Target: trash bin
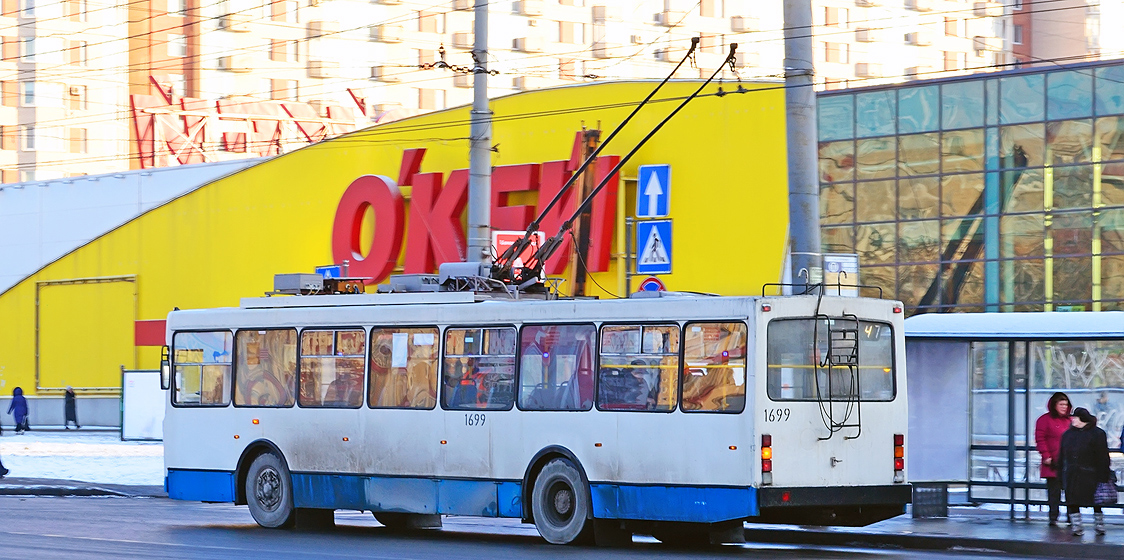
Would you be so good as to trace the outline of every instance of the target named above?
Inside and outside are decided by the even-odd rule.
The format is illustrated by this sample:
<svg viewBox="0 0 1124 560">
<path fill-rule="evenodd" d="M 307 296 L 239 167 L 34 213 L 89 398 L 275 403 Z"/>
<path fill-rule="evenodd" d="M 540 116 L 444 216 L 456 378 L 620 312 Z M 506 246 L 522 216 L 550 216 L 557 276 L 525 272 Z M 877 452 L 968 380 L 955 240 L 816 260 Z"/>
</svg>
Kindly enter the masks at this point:
<svg viewBox="0 0 1124 560">
<path fill-rule="evenodd" d="M 937 518 L 948 517 L 948 483 L 912 483 L 912 518 Z"/>
</svg>

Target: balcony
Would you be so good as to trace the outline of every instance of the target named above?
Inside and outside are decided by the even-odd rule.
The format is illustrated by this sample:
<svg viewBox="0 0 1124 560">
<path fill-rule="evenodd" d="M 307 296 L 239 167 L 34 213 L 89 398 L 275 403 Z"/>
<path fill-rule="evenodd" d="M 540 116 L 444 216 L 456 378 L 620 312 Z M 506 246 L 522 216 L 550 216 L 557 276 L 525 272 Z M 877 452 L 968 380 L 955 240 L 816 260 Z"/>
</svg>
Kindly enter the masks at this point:
<svg viewBox="0 0 1124 560">
<path fill-rule="evenodd" d="M 395 83 L 400 81 L 400 68 L 385 66 L 375 66 L 371 68 L 371 79 L 382 82 L 391 83 Z"/>
<path fill-rule="evenodd" d="M 533 53 L 543 52 L 544 48 L 544 39 L 540 36 L 519 37 L 513 41 L 513 49 L 520 52 Z"/>
<path fill-rule="evenodd" d="M 370 35 L 372 40 L 385 43 L 398 43 L 403 41 L 403 27 L 399 25 L 384 24 L 370 27 Z"/>
<path fill-rule="evenodd" d="M 907 0 L 906 4 L 909 9 L 920 12 L 927 12 L 932 11 L 934 2 L 931 0 Z"/>
<path fill-rule="evenodd" d="M 882 68 L 881 64 L 875 63 L 857 63 L 855 66 L 855 73 L 858 77 L 869 78 L 882 77 Z"/>
<path fill-rule="evenodd" d="M 463 88 L 472 88 L 474 84 L 473 83 L 473 75 L 469 74 L 455 74 L 453 77 L 453 83 L 454 87 Z"/>
<path fill-rule="evenodd" d="M 513 79 L 513 88 L 517 90 L 524 91 L 540 88 L 546 86 L 544 79 L 542 78 L 531 76 L 520 76 Z"/>
<path fill-rule="evenodd" d="M 245 13 L 229 13 L 220 17 L 219 22 L 219 27 L 224 30 L 231 32 L 250 32 L 250 23 L 252 19 L 250 15 Z"/>
<path fill-rule="evenodd" d="M 750 68 L 760 66 L 760 56 L 758 52 L 738 51 L 735 54 L 734 66 L 737 68 Z"/>
<path fill-rule="evenodd" d="M 339 62 L 335 61 L 309 61 L 309 76 L 312 78 L 334 78 L 339 77 Z"/>
<path fill-rule="evenodd" d="M 973 39 L 973 48 L 978 51 L 985 51 L 998 52 L 1003 50 L 1003 39 L 1000 37 L 995 37 L 975 36 Z"/>
<path fill-rule="evenodd" d="M 540 16 L 544 14 L 544 0 L 519 0 L 516 4 L 516 10 L 518 14 L 526 16 Z"/>
<path fill-rule="evenodd" d="M 905 34 L 905 43 L 916 46 L 930 46 L 933 41 L 931 32 L 921 30 Z"/>
<path fill-rule="evenodd" d="M 247 73 L 253 70 L 249 55 L 230 55 L 218 58 L 218 69 L 221 70 L 236 73 Z"/>
<path fill-rule="evenodd" d="M 654 22 L 659 25 L 665 27 L 676 27 L 681 25 L 685 22 L 686 16 L 686 12 L 678 10 L 665 10 L 654 15 Z"/>
<path fill-rule="evenodd" d="M 974 16 L 979 18 L 988 17 L 1000 17 L 1004 15 L 1004 6 L 1002 3 L 994 2 L 975 2 L 973 6 L 973 12 Z"/>
<path fill-rule="evenodd" d="M 915 80 L 924 79 L 930 76 L 933 71 L 933 68 L 929 66 L 914 66 L 906 68 L 904 73 L 906 80 Z"/>
<path fill-rule="evenodd" d="M 604 41 L 596 41 L 592 47 L 592 53 L 595 58 L 604 59 L 615 57 L 620 47 L 618 45 Z"/>
<path fill-rule="evenodd" d="M 452 39 L 452 47 L 460 49 L 472 49 L 474 45 L 474 34 L 471 32 L 454 32 Z"/>
<path fill-rule="evenodd" d="M 329 21 L 320 20 L 316 21 L 310 21 L 308 25 L 308 38 L 316 38 L 338 34 L 339 32 L 339 23 L 335 21 Z"/>
<path fill-rule="evenodd" d="M 868 43 L 878 42 L 881 41 L 883 29 L 859 28 L 855 30 L 857 42 Z"/>
<path fill-rule="evenodd" d="M 760 28 L 760 26 L 758 18 L 743 16 L 733 16 L 731 19 L 731 28 L 733 32 L 738 33 L 757 32 Z"/>
<path fill-rule="evenodd" d="M 592 9 L 594 22 L 601 23 L 608 21 L 616 21 L 620 19 L 619 11 L 619 7 L 615 5 L 595 5 Z"/>
<path fill-rule="evenodd" d="M 883 4 L 882 3 L 881 0 L 855 0 L 855 5 L 861 7 L 877 7 Z"/>
</svg>

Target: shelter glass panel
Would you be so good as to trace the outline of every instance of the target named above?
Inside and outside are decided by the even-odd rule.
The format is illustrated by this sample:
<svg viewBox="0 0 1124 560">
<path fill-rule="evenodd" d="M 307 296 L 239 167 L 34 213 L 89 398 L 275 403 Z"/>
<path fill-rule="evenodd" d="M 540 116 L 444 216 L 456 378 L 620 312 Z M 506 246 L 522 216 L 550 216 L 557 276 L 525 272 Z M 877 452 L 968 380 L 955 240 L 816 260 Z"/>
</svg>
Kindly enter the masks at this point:
<svg viewBox="0 0 1124 560">
<path fill-rule="evenodd" d="M 223 406 L 229 405 L 231 394 L 231 370 L 233 334 L 228 331 L 213 331 L 209 332 L 176 332 L 173 338 L 174 378 L 173 403 L 184 405 Z"/>
<path fill-rule="evenodd" d="M 941 210 L 942 216 L 959 216 L 979 214 L 983 212 L 983 204 L 984 178 L 983 174 L 963 174 L 959 175 L 946 175 L 942 177 L 942 199 Z"/>
<path fill-rule="evenodd" d="M 903 88 L 898 91 L 899 98 L 898 103 L 899 132 L 905 134 L 935 131 L 939 129 L 938 111 L 938 103 L 939 93 L 938 86 L 925 86 L 923 87 Z"/>
<path fill-rule="evenodd" d="M 877 224 L 861 225 L 857 227 L 855 252 L 859 255 L 861 266 L 874 266 L 882 264 L 893 264 L 895 260 L 895 250 L 896 224 L 891 223 Z"/>
<path fill-rule="evenodd" d="M 1080 341 L 1035 341 L 1030 343 L 1032 395 L 1030 405 L 1036 416 L 1046 411 L 1049 398 L 1056 391 L 1063 391 L 1068 397 L 1073 407 L 1084 407 L 1098 418 L 1097 426 L 1106 431 L 1110 450 L 1118 450 L 1121 445 L 1120 437 L 1124 426 L 1124 340 L 1110 340 Z M 1114 468 L 1121 469 L 1124 465 L 1118 457 Z"/>
<path fill-rule="evenodd" d="M 850 140 L 831 142 L 820 142 L 819 147 L 819 156 L 820 178 L 821 182 L 828 183 L 853 180 L 855 172 L 854 142 Z"/>
<path fill-rule="evenodd" d="M 1044 261 L 1040 259 L 1021 259 L 1000 261 L 1000 298 L 1002 302 L 1009 305 L 1004 306 L 1004 311 L 1042 311 L 1045 298 L 1045 272 Z"/>
<path fill-rule="evenodd" d="M 824 141 L 829 141 L 853 138 L 855 116 L 853 95 L 847 94 L 842 94 L 823 97 L 819 97 L 817 110 L 818 118 L 818 128 L 820 139 Z"/>
<path fill-rule="evenodd" d="M 415 328 L 372 328 L 371 333 L 370 382 L 368 392 L 368 405 L 372 408 L 432 409 L 436 406 L 438 375 L 438 355 L 439 331 L 433 327 Z"/>
<path fill-rule="evenodd" d="M 984 129 L 970 129 L 958 131 L 946 132 L 942 134 L 941 151 L 942 172 L 947 173 L 972 172 L 979 172 L 984 170 Z"/>
<path fill-rule="evenodd" d="M 899 138 L 899 176 L 925 175 L 938 173 L 940 162 L 940 142 L 938 133 L 929 133 L 904 136 Z"/>
<path fill-rule="evenodd" d="M 896 183 L 892 180 L 884 181 L 859 182 L 855 184 L 855 221 L 860 222 L 870 222 L 891 221 L 896 219 Z"/>
<path fill-rule="evenodd" d="M 670 412 L 677 406 L 677 380 L 679 368 L 680 330 L 679 325 L 630 325 L 626 326 L 606 326 L 602 328 L 598 385 L 598 408 L 604 410 L 649 411 Z"/>
<path fill-rule="evenodd" d="M 940 179 L 936 176 L 922 177 L 903 178 L 898 181 L 898 200 L 899 208 L 898 218 L 904 220 L 913 219 L 934 218 L 938 217 L 939 199 L 939 189 Z"/>
<path fill-rule="evenodd" d="M 1046 136 L 1044 123 L 1010 126 L 1000 128 L 1000 159 L 1001 167 L 1006 168 L 1039 167 L 1044 163 L 1045 140 Z"/>
<path fill-rule="evenodd" d="M 1100 149 L 1100 161 L 1124 160 L 1124 117 L 1119 116 L 1101 117 L 1096 120 L 1096 142 Z"/>
<path fill-rule="evenodd" d="M 239 406 L 264 407 L 292 407 L 296 398 L 297 334 L 295 329 L 268 329 L 264 330 L 239 330 L 235 338 L 236 348 L 234 405 Z"/>
<path fill-rule="evenodd" d="M 443 408 L 453 410 L 507 410 L 513 407 L 515 394 L 515 374 L 516 330 L 511 327 L 495 327 L 491 328 L 450 328 L 445 332 Z"/>
<path fill-rule="evenodd" d="M 892 328 L 887 324 L 859 321 L 857 326 L 857 369 L 842 365 L 823 366 L 823 358 L 833 353 L 829 342 L 831 329 L 856 327 L 853 322 L 844 320 L 780 319 L 771 321 L 768 326 L 768 355 L 767 387 L 769 398 L 776 401 L 798 401 L 828 399 L 875 401 L 892 401 L 895 393 Z"/>
<path fill-rule="evenodd" d="M 1001 91 L 1000 118 L 1002 124 L 1013 124 L 1044 120 L 1045 116 L 1044 74 L 1029 74 L 1020 76 L 1014 76 L 1000 79 L 1000 87 Z"/>
<path fill-rule="evenodd" d="M 1124 112 L 1124 66 L 1118 65 L 1099 68 L 1095 71 L 1096 81 L 1096 109 L 1098 115 L 1119 114 Z"/>
<path fill-rule="evenodd" d="M 980 127 L 984 126 L 984 86 L 982 80 L 974 80 L 941 85 L 941 94 L 942 128 L 947 129 Z"/>
<path fill-rule="evenodd" d="M 896 111 L 896 92 L 893 89 L 856 94 L 856 131 L 859 138 L 889 135 L 895 134 Z"/>
<path fill-rule="evenodd" d="M 366 354 L 365 332 L 361 329 L 346 330 L 306 330 L 301 333 L 300 385 L 299 404 L 306 407 L 358 407 L 362 405 L 363 393 L 364 362 Z"/>
<path fill-rule="evenodd" d="M 822 224 L 833 224 L 850 223 L 854 221 L 854 213 L 855 207 L 853 183 L 840 183 L 828 184 L 821 184 L 820 193 L 820 213 Z"/>
<path fill-rule="evenodd" d="M 1093 74 L 1086 71 L 1061 71 L 1049 73 L 1047 77 L 1047 117 L 1051 120 L 1087 117 L 1092 115 L 1093 95 Z"/>
<path fill-rule="evenodd" d="M 520 383 L 519 407 L 524 410 L 556 410 L 583 411 L 592 409 L 594 390 L 594 372 L 596 337 L 596 326 L 591 325 L 560 325 L 524 326 L 521 332 L 520 361 L 519 375 Z"/>
<path fill-rule="evenodd" d="M 1046 133 L 1047 143 L 1048 165 L 1062 165 L 1078 163 L 1087 163 L 1092 161 L 1093 141 L 1093 120 L 1073 120 L 1048 123 Z"/>
<path fill-rule="evenodd" d="M 747 328 L 743 322 L 724 323 L 689 323 L 685 328 L 681 407 L 684 412 L 715 412 L 738 413 L 745 409 Z"/>
<path fill-rule="evenodd" d="M 1008 389 L 1010 372 L 1008 342 L 991 342 L 977 341 L 970 344 L 972 385 L 971 394 L 971 445 L 998 446 L 1006 447 L 1008 443 L 1008 415 L 1010 411 Z M 1003 470 L 1006 469 L 1007 457 L 1004 451 L 1002 457 Z M 977 481 L 981 477 L 973 476 Z M 973 475 L 977 474 L 974 466 Z"/>
<path fill-rule="evenodd" d="M 862 180 L 889 178 L 895 177 L 897 164 L 896 143 L 896 137 L 884 137 L 858 140 L 856 150 L 857 167 L 856 178 Z"/>
</svg>

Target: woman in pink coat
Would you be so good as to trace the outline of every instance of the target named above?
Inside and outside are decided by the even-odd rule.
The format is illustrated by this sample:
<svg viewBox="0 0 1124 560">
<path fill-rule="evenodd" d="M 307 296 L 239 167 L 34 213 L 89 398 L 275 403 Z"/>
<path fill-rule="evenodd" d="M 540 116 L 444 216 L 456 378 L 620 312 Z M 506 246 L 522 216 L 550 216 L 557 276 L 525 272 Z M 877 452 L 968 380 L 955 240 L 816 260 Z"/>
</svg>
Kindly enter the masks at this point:
<svg viewBox="0 0 1124 560">
<path fill-rule="evenodd" d="M 1048 401 L 1048 412 L 1037 419 L 1035 430 L 1035 443 L 1041 458 L 1040 476 L 1046 480 L 1049 509 L 1049 524 L 1056 527 L 1060 512 L 1062 484 L 1060 474 L 1056 468 L 1062 435 L 1070 426 L 1069 415 L 1071 404 L 1066 394 L 1056 391 Z M 1069 515 L 1067 510 L 1067 520 Z"/>
</svg>

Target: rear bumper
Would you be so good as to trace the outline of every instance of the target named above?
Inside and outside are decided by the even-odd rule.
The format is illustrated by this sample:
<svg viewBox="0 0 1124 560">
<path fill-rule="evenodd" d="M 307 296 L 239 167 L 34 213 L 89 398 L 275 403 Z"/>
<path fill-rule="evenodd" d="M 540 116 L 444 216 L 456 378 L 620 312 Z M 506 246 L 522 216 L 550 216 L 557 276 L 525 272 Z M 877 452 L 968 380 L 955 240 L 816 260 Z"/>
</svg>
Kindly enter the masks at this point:
<svg viewBox="0 0 1124 560">
<path fill-rule="evenodd" d="M 806 507 L 860 506 L 888 505 L 903 506 L 911 502 L 913 489 L 910 484 L 894 484 L 892 485 L 841 487 L 762 487 L 758 489 L 758 504 L 761 509 L 771 508 Z"/>
</svg>

